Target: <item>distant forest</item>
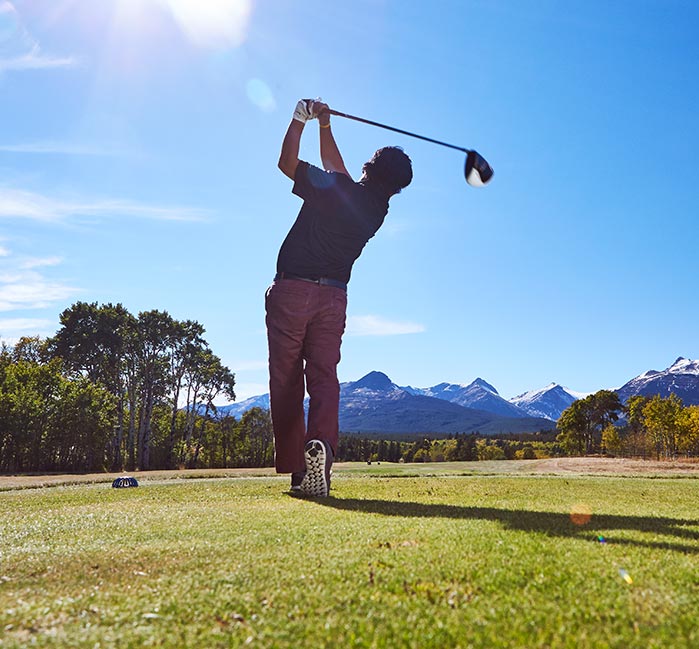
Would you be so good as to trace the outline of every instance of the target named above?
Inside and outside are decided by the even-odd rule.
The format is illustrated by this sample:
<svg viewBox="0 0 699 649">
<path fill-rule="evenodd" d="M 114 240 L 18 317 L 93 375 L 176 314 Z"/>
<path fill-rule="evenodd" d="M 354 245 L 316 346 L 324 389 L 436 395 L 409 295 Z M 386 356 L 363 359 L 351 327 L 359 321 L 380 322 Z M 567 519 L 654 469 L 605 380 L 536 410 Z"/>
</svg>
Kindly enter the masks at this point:
<svg viewBox="0 0 699 649">
<path fill-rule="evenodd" d="M 78 302 L 60 314 L 60 330 L 51 338 L 30 337 L 0 348 L 0 473 L 86 472 L 188 468 L 258 467 L 274 465 L 274 445 L 269 411 L 254 407 L 239 418 L 219 414 L 214 402 L 218 399 L 235 400 L 235 375 L 213 352 L 204 338 L 204 327 L 194 320 L 176 321 L 167 312 L 154 310 L 133 315 L 121 305 Z M 446 439 L 383 440 L 343 434 L 336 460 L 406 462 L 529 459 L 562 455 L 598 454 L 668 458 L 699 455 L 699 406 L 684 406 L 678 397 L 632 397 L 624 406 L 615 393 L 604 390 L 573 403 L 558 420 L 557 433 L 511 435 L 499 439 L 477 435 L 453 435 Z"/>
<path fill-rule="evenodd" d="M 271 427 L 268 414 L 262 411 L 247 413 L 240 421 L 214 418 L 214 401 L 220 396 L 234 400 L 235 376 L 212 351 L 204 338 L 204 327 L 195 321 L 176 321 L 166 312 L 154 310 L 133 315 L 121 305 L 78 302 L 60 314 L 60 328 L 52 339 L 24 338 L 11 348 L 4 344 L 0 352 L 0 472 L 36 472 L 126 470 L 204 466 L 260 466 L 271 461 Z"/>
</svg>

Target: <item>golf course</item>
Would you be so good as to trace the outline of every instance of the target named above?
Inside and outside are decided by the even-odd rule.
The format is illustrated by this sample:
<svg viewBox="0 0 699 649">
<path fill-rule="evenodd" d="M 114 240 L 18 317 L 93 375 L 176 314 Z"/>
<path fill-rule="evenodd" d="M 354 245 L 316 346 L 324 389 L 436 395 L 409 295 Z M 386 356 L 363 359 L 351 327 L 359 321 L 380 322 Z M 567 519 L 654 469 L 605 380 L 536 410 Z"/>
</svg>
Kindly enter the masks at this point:
<svg viewBox="0 0 699 649">
<path fill-rule="evenodd" d="M 684 463 L 572 458 L 555 460 L 417 464 L 337 464 L 329 499 L 303 499 L 287 495 L 287 480 L 266 469 L 137 473 L 139 488 L 112 489 L 113 475 L 0 477 L 0 646 L 5 647 L 484 647 L 698 647 L 699 571 L 699 466 Z"/>
</svg>

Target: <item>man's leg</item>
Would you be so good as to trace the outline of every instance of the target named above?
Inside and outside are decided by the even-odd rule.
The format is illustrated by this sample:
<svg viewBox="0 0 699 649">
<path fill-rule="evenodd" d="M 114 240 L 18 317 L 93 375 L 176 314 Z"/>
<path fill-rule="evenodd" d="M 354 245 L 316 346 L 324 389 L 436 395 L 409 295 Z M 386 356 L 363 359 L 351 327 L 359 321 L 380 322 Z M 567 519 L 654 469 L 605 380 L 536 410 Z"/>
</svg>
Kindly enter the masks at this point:
<svg viewBox="0 0 699 649">
<path fill-rule="evenodd" d="M 317 439 L 327 441 L 335 454 L 338 442 L 339 385 L 337 377 L 337 366 L 340 360 L 340 346 L 345 327 L 347 300 L 347 292 L 334 287 L 320 286 L 319 291 L 320 302 L 314 316 L 308 324 L 304 353 L 306 360 L 306 379 L 310 402 L 306 440 Z"/>
<path fill-rule="evenodd" d="M 304 446 L 306 428 L 303 404 L 304 396 L 303 347 L 309 313 L 310 295 L 315 286 L 292 280 L 282 280 L 274 283 L 268 290 L 266 296 L 266 319 L 269 349 L 270 393 L 271 411 L 275 440 L 275 462 L 277 473 L 294 473 L 305 471 Z"/>
</svg>

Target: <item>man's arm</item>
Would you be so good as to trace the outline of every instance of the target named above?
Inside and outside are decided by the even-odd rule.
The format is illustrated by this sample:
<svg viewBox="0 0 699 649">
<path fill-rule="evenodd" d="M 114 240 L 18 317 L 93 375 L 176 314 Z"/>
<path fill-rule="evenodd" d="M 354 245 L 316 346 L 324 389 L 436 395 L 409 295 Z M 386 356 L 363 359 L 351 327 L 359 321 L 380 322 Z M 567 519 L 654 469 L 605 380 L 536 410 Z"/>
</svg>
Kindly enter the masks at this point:
<svg viewBox="0 0 699 649">
<path fill-rule="evenodd" d="M 278 164 L 279 169 L 288 177 L 294 181 L 295 175 L 299 160 L 298 156 L 299 152 L 301 135 L 302 135 L 305 123 L 292 118 L 283 141 L 282 148 Z"/>
<path fill-rule="evenodd" d="M 310 99 L 302 99 L 298 101 L 293 114 L 293 118 L 287 130 L 283 143 L 278 166 L 283 173 L 294 181 L 296 171 L 299 161 L 298 156 L 301 136 L 306 122 L 317 117 L 317 112 L 314 112 L 314 104 L 317 103 Z"/>
<path fill-rule="evenodd" d="M 318 118 L 320 126 L 320 153 L 323 166 L 326 171 L 331 171 L 341 173 L 351 178 L 350 174 L 346 168 L 342 157 L 331 130 L 330 121 L 330 115 L 327 111 L 328 105 L 315 102 L 313 109 Z"/>
</svg>

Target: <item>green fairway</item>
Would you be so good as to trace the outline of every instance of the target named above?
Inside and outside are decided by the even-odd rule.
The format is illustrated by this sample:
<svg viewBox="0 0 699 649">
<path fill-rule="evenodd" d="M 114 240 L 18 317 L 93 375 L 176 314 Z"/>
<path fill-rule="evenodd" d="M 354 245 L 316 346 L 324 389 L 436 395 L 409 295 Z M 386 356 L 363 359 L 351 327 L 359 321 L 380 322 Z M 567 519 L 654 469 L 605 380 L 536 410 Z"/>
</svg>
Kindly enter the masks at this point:
<svg viewBox="0 0 699 649">
<path fill-rule="evenodd" d="M 103 483 L 0 492 L 0 646 L 8 647 L 393 647 L 699 647 L 699 479 L 676 478 L 504 475 L 393 476 L 340 471 L 333 484 L 333 497 L 323 501 L 302 500 L 286 495 L 287 479 L 267 477 L 142 481 L 140 488 L 116 490 Z"/>
</svg>

